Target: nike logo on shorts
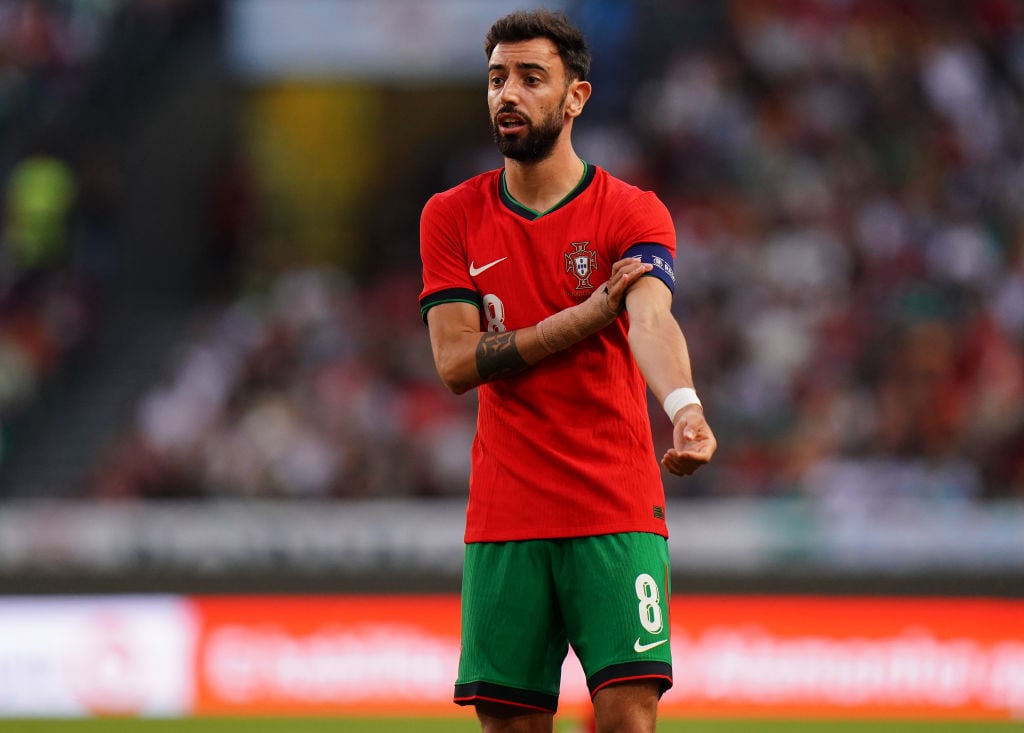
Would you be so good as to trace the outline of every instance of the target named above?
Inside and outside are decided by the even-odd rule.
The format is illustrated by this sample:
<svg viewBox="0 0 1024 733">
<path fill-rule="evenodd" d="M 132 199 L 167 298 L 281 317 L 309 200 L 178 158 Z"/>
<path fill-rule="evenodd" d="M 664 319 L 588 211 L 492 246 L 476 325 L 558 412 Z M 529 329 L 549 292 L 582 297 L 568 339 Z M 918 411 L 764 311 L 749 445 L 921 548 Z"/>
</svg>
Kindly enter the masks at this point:
<svg viewBox="0 0 1024 733">
<path fill-rule="evenodd" d="M 669 639 L 664 639 L 646 644 L 641 644 L 639 636 L 634 643 L 634 651 L 641 653 L 648 651 L 666 643 Z"/>
<path fill-rule="evenodd" d="M 479 275 L 494 266 L 502 262 L 507 259 L 507 256 L 493 261 L 477 268 L 473 262 L 470 263 L 469 270 L 470 277 L 475 277 Z"/>
</svg>

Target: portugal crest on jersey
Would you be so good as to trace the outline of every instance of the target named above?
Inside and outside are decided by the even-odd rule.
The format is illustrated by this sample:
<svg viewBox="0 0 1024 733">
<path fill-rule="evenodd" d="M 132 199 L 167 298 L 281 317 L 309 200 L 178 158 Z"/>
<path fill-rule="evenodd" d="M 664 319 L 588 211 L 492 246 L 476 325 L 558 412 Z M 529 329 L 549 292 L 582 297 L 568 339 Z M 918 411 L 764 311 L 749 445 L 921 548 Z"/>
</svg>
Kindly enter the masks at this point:
<svg viewBox="0 0 1024 733">
<path fill-rule="evenodd" d="M 590 278 L 597 269 L 597 251 L 585 249 L 590 242 L 572 242 L 573 251 L 565 254 L 566 272 L 572 272 L 578 280 L 576 291 L 595 287 L 590 282 Z"/>
</svg>

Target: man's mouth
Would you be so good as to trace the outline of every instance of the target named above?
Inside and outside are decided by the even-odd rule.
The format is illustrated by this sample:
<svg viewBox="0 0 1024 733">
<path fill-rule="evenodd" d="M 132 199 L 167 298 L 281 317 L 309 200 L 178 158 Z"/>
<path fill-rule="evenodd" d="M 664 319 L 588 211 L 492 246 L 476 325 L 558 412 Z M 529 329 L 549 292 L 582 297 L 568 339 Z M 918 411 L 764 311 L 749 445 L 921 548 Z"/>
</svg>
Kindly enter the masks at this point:
<svg viewBox="0 0 1024 733">
<path fill-rule="evenodd" d="M 507 113 L 499 113 L 496 117 L 496 123 L 499 130 L 506 133 L 514 133 L 526 127 L 526 121 L 524 117 L 516 113 L 505 112 Z"/>
</svg>

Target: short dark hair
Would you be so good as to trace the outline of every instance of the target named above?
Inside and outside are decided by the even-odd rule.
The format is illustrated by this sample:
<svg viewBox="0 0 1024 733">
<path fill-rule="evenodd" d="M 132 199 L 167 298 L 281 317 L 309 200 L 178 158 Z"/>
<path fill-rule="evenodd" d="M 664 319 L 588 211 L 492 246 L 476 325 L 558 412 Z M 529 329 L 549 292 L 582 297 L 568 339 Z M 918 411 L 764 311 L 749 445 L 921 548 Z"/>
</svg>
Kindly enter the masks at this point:
<svg viewBox="0 0 1024 733">
<path fill-rule="evenodd" d="M 591 52 L 581 31 L 572 25 L 563 13 L 540 9 L 531 11 L 517 11 L 504 16 L 495 21 L 486 35 L 485 44 L 485 52 L 488 60 L 497 44 L 526 41 L 538 38 L 546 38 L 552 41 L 566 69 L 568 79 L 585 81 L 589 73 L 591 61 Z"/>
</svg>

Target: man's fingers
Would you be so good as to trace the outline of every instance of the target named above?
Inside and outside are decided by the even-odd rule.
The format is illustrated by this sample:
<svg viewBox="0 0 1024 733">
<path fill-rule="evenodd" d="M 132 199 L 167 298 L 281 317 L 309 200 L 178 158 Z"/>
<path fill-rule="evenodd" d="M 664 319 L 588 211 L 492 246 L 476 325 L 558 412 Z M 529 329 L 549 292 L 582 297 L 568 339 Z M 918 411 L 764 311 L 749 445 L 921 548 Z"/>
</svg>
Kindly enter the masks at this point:
<svg viewBox="0 0 1024 733">
<path fill-rule="evenodd" d="M 637 263 L 634 265 L 628 265 L 623 269 L 616 273 L 614 272 L 609 281 L 611 289 L 628 289 L 628 285 L 637 277 L 653 269 L 652 265 L 644 263 Z"/>
<path fill-rule="evenodd" d="M 637 263 L 637 265 L 628 269 L 624 274 L 624 277 L 632 278 L 634 276 L 644 273 L 653 269 L 652 264 L 642 263 Z"/>
<path fill-rule="evenodd" d="M 689 475 L 710 461 L 710 457 L 703 452 L 690 451 L 682 452 L 670 449 L 665 454 L 662 460 L 662 465 L 673 474 L 680 475 Z"/>
<path fill-rule="evenodd" d="M 653 267 L 649 264 L 639 263 L 634 260 L 616 262 L 611 276 L 603 288 L 608 304 L 613 312 L 620 312 L 624 305 L 624 296 L 635 280 Z"/>
</svg>

